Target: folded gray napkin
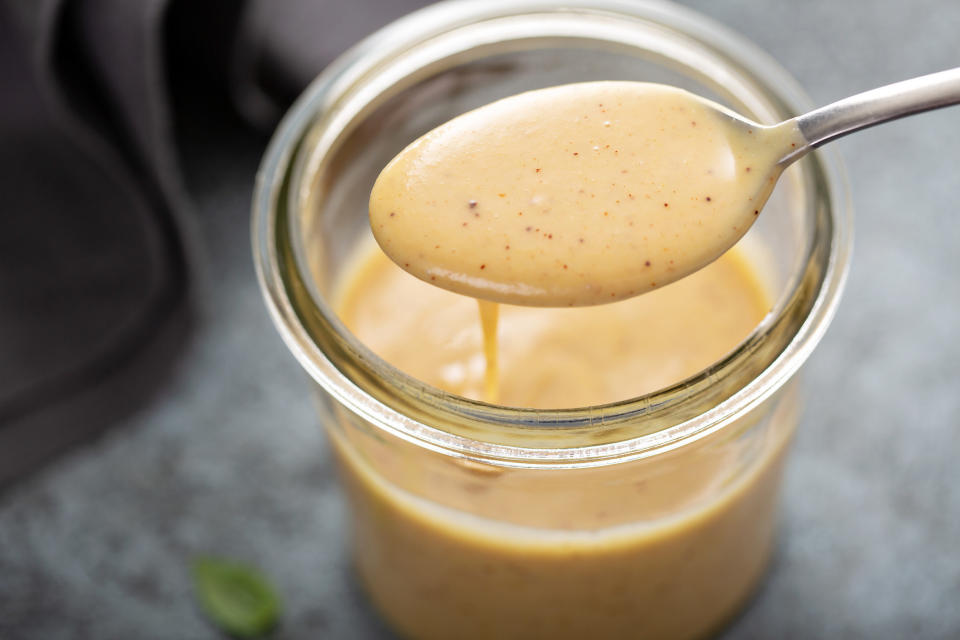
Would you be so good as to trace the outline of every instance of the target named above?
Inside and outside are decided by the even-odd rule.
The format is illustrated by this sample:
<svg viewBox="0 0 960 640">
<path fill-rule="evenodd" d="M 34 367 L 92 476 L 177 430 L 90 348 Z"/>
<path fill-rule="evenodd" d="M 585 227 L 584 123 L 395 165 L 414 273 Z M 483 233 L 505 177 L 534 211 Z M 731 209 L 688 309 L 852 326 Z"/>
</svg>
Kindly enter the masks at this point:
<svg viewBox="0 0 960 640">
<path fill-rule="evenodd" d="M 0 484 L 34 467 L 55 452 L 110 425 L 109 407 L 119 399 L 95 394 L 97 382 L 116 375 L 173 324 L 189 332 L 190 281 L 203 256 L 193 250 L 191 192 L 183 170 L 182 152 L 192 134 L 185 125 L 196 113 L 241 122 L 246 129 L 268 132 L 291 99 L 337 54 L 365 34 L 424 3 L 414 0 L 352 0 L 348 4 L 319 0 L 205 0 L 0 0 L 0 195 L 3 203 L 0 236 Z M 70 409 L 82 395 L 83 411 Z"/>
</svg>

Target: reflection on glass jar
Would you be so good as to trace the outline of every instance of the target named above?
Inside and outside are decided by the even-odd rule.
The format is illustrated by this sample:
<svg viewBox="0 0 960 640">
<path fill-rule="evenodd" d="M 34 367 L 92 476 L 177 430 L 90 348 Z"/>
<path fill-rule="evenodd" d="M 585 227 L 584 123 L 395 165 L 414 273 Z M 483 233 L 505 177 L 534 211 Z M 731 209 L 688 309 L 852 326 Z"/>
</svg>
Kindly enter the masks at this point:
<svg viewBox="0 0 960 640">
<path fill-rule="evenodd" d="M 288 346 L 317 384 L 318 407 L 339 462 L 352 513 L 355 561 L 373 601 L 400 633 L 416 638 L 601 637 L 693 637 L 715 629 L 738 610 L 761 576 L 772 547 L 780 469 L 797 420 L 798 396 L 794 375 L 826 329 L 841 290 L 850 248 L 850 214 L 838 168 L 828 155 L 815 154 L 788 170 L 759 221 L 737 247 L 762 277 L 772 309 L 742 343 L 703 371 L 646 395 L 596 407 L 539 410 L 492 406 L 442 391 L 410 377 L 375 356 L 337 318 L 336 299 L 355 266 L 356 248 L 370 240 L 365 206 L 375 175 L 390 158 L 418 135 L 464 111 L 518 91 L 580 80 L 621 79 L 675 84 L 725 104 L 761 122 L 779 122 L 807 105 L 789 77 L 754 48 L 697 15 L 668 4 L 581 0 L 560 10 L 543 1 L 443 3 L 407 17 L 362 42 L 318 78 L 285 119 L 264 159 L 254 203 L 254 249 L 267 303 Z"/>
</svg>

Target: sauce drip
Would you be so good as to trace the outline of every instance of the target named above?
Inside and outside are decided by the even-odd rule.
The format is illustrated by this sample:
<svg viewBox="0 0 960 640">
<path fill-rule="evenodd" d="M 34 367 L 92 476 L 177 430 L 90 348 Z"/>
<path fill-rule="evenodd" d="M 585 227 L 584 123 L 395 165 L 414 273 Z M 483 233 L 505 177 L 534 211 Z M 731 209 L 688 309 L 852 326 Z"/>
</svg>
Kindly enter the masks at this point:
<svg viewBox="0 0 960 640">
<path fill-rule="evenodd" d="M 483 338 L 484 368 L 484 394 L 483 398 L 486 402 L 493 403 L 498 402 L 500 394 L 498 355 L 498 322 L 500 305 L 496 303 L 478 299 L 478 307 Z"/>
</svg>

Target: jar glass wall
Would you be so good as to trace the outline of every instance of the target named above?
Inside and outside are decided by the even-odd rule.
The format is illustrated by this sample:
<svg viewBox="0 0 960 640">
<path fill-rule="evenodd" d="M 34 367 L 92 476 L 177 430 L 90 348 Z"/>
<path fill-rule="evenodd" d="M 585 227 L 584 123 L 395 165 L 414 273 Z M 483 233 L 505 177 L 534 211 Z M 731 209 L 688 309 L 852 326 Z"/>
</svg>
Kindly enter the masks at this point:
<svg viewBox="0 0 960 640">
<path fill-rule="evenodd" d="M 785 119 L 809 106 L 793 81 L 766 56 L 716 24 L 671 4 L 582 0 L 559 7 L 544 1 L 445 2 L 404 18 L 357 45 L 318 78 L 285 118 L 264 158 L 254 199 L 254 249 L 266 299 L 283 338 L 316 383 L 321 417 L 336 450 L 352 510 L 357 567 L 375 603 L 397 629 L 411 637 L 691 637 L 715 628 L 736 611 L 759 579 L 772 545 L 780 468 L 798 415 L 795 373 L 826 329 L 841 290 L 850 250 L 850 215 L 846 192 L 836 162 L 820 151 L 787 171 L 760 219 L 739 245 L 761 273 L 774 307 L 743 344 L 709 368 L 664 390 L 609 405 L 549 411 L 492 406 L 451 395 L 407 376 L 375 356 L 342 325 L 332 305 L 358 245 L 371 241 L 365 206 L 374 178 L 391 157 L 419 135 L 466 110 L 519 91 L 575 81 L 609 79 L 662 82 L 688 88 L 767 124 Z"/>
</svg>

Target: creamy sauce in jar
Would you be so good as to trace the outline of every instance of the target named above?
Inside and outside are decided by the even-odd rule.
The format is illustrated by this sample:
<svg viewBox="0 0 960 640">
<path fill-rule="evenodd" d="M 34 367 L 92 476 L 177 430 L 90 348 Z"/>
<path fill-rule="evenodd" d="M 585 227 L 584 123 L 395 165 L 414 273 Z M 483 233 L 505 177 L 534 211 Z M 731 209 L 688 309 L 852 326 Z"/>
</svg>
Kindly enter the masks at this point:
<svg viewBox="0 0 960 640">
<path fill-rule="evenodd" d="M 771 548 L 777 486 L 785 447 L 795 418 L 789 409 L 770 418 L 776 428 L 757 428 L 755 414 L 699 443 L 647 460 L 580 470 L 506 469 L 445 456 L 401 441 L 374 428 L 356 428 L 357 418 L 346 418 L 329 430 L 350 499 L 357 567 L 377 607 L 404 637 L 431 639 L 543 638 L 574 640 L 585 638 L 701 638 L 739 607 L 759 579 Z M 569 309 L 549 309 L 489 304 L 500 309 L 500 403 L 545 409 L 606 403 L 647 393 L 694 374 L 735 348 L 760 322 L 771 303 L 757 276 L 758 268 L 737 247 L 693 275 L 646 295 L 606 305 Z M 373 245 L 359 250 L 334 301 L 340 318 L 361 341 L 396 368 L 443 390 L 477 399 L 488 398 L 484 342 L 474 300 L 429 285 L 405 273 Z"/>
</svg>

